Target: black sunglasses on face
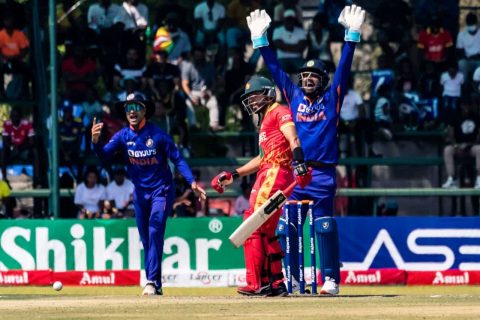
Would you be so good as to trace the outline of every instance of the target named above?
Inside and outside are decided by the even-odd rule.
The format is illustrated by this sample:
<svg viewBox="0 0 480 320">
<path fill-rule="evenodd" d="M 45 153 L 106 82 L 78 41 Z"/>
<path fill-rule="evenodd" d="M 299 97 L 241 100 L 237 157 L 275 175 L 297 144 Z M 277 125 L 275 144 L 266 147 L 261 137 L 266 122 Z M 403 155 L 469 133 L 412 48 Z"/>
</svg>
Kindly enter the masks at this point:
<svg viewBox="0 0 480 320">
<path fill-rule="evenodd" d="M 142 104 L 134 102 L 133 102 L 125 105 L 125 112 L 128 113 L 132 111 L 137 112 L 138 112 L 146 107 Z"/>
</svg>

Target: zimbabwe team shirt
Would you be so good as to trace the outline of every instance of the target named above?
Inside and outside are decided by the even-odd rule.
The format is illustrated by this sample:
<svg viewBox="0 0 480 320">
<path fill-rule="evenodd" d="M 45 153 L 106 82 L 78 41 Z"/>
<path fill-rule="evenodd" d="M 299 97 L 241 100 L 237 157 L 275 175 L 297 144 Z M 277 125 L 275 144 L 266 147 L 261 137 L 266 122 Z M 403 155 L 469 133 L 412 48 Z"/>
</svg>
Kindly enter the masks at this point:
<svg viewBox="0 0 480 320">
<path fill-rule="evenodd" d="M 94 144 L 94 149 L 98 156 L 103 160 L 111 159 L 118 151 L 127 163 L 127 170 L 136 188 L 155 189 L 173 184 L 173 179 L 168 160 L 172 162 L 190 185 L 194 180 L 193 175 L 186 162 L 179 152 L 170 136 L 162 130 L 151 123 L 147 122 L 140 130 L 136 131 L 128 127 L 123 128 L 114 135 L 108 143 L 103 146 L 100 143 Z"/>
<path fill-rule="evenodd" d="M 291 165 L 293 155 L 289 143 L 281 131 L 288 126 L 294 126 L 291 111 L 286 107 L 275 103 L 268 108 L 260 127 L 259 136 L 259 142 L 261 161 L 260 166 L 268 165 L 288 167 Z"/>
</svg>

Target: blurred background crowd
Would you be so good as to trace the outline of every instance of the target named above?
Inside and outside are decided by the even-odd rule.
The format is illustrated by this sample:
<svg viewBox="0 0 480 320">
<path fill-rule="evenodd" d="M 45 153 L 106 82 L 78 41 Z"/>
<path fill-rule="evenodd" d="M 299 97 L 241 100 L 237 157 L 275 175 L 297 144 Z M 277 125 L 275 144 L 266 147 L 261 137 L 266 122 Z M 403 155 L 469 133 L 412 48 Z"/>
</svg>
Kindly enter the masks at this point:
<svg viewBox="0 0 480 320">
<path fill-rule="evenodd" d="M 32 208 L 9 196 L 11 188 L 47 188 L 47 146 L 42 136 L 58 116 L 62 188 L 75 188 L 75 196 L 62 198 L 63 217 L 94 218 L 132 217 L 131 184 L 120 164 L 100 164 L 91 150 L 89 133 L 94 117 L 105 123 L 103 137 L 107 140 L 126 123 L 123 115 L 112 107 L 115 102 L 124 100 L 129 93 L 141 92 L 155 102 L 156 110 L 151 120 L 169 132 L 186 159 L 205 158 L 248 157 L 257 153 L 253 124 L 241 106 L 240 97 L 245 82 L 255 73 L 268 75 L 258 52 L 252 50 L 245 18 L 251 10 L 265 8 L 273 18 L 270 40 L 284 69 L 295 78 L 296 71 L 306 59 L 322 59 L 334 73 L 339 58 L 345 30 L 336 22 L 340 12 L 351 0 L 277 0 L 185 1 L 109 0 L 89 1 L 57 0 L 57 45 L 59 114 L 52 118 L 36 101 L 44 93 L 40 90 L 36 73 L 47 70 L 47 66 L 39 66 L 38 55 L 48 56 L 47 7 L 43 2 L 37 8 L 34 1 L 4 0 L 0 5 L 0 125 L 2 129 L 0 190 L 3 204 L 0 216 L 8 217 L 44 217 L 46 210 L 45 200 L 34 199 Z M 345 97 L 340 116 L 340 149 L 342 158 L 385 158 L 384 150 L 375 147 L 375 141 L 394 141 L 403 134 L 422 139 L 416 132 L 438 134 L 446 175 L 435 185 L 450 188 L 465 186 L 458 178 L 459 157 L 474 158 L 472 179 L 465 185 L 480 188 L 480 146 L 478 126 L 480 101 L 480 7 L 479 1 L 378 0 L 354 2 L 368 10 L 367 23 L 355 55 L 349 91 Z M 213 199 L 208 205 L 197 203 L 182 177 L 176 175 L 177 196 L 175 215 L 195 217 L 204 214 L 241 215 L 247 206 L 251 180 L 246 179 L 239 184 L 237 199 L 223 200 Z M 359 167 L 339 172 L 339 187 L 373 186 Z M 339 214 L 349 214 L 348 201 L 340 198 L 337 203 Z M 208 169 L 196 168 L 195 173 L 201 181 L 210 181 Z M 388 208 L 395 214 L 395 205 L 386 203 L 380 209 L 388 213 Z M 31 11 L 38 9 L 40 19 L 36 25 Z"/>
</svg>

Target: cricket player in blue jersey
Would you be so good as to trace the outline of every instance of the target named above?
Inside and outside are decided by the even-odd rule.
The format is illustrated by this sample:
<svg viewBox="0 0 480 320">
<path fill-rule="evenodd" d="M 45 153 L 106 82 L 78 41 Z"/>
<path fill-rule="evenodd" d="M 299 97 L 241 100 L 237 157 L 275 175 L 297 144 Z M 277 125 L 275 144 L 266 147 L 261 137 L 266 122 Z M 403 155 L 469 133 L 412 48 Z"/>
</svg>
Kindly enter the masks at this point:
<svg viewBox="0 0 480 320">
<path fill-rule="evenodd" d="M 144 249 L 144 262 L 147 281 L 143 291 L 143 295 L 162 295 L 162 277 L 161 268 L 166 222 L 172 212 L 175 194 L 174 180 L 168 163 L 169 159 L 184 177 L 196 194 L 202 199 L 206 198 L 205 191 L 195 182 L 192 172 L 184 159 L 179 152 L 170 136 L 153 124 L 148 122 L 147 118 L 153 114 L 154 108 L 153 104 L 145 99 L 143 95 L 136 93 L 127 96 L 127 101 L 116 105 L 123 108 L 129 125 L 116 133 L 109 142 L 103 145 L 99 142 L 103 123 L 97 123 L 95 118 L 92 127 L 92 140 L 95 152 L 103 161 L 117 157 L 126 161 L 127 165 L 127 170 L 135 187 L 134 196 L 134 206 L 137 226 Z"/>
<path fill-rule="evenodd" d="M 289 199 L 294 200 L 314 200 L 313 214 L 315 219 L 315 228 L 320 257 L 320 269 L 323 279 L 322 294 L 338 294 L 340 278 L 339 243 L 336 222 L 333 217 L 334 199 L 336 187 L 336 171 L 335 166 L 338 162 L 337 141 L 337 128 L 340 110 L 344 96 L 348 89 L 348 80 L 356 43 L 360 41 L 361 35 L 361 27 L 365 18 L 365 11 L 360 7 L 353 5 L 344 8 L 337 20 L 346 28 L 345 35 L 345 43 L 339 64 L 330 87 L 328 71 L 324 64 L 319 60 L 309 60 L 300 68 L 298 84 L 292 82 L 289 77 L 281 68 L 275 55 L 268 45 L 267 33 L 271 20 L 267 13 L 263 10 L 253 11 L 247 18 L 247 23 L 250 30 L 253 47 L 259 49 L 274 80 L 292 110 L 293 118 L 299 137 L 305 152 L 306 165 L 313 168 L 312 181 L 306 188 L 296 188 Z M 298 239 L 291 244 L 291 268 L 294 279 L 294 289 L 299 275 L 298 264 Z M 279 221 L 277 232 L 285 251 L 285 218 Z M 291 224 L 290 228 L 296 229 L 296 225 Z M 292 222 L 298 219 L 293 217 Z M 296 236 L 290 239 L 295 240 Z"/>
</svg>

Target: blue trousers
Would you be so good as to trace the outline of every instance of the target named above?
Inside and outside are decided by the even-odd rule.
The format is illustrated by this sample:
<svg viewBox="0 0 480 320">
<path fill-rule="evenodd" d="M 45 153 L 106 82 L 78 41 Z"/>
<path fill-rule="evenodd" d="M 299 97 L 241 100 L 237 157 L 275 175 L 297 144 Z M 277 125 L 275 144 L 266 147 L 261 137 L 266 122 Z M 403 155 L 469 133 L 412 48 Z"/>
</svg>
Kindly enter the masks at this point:
<svg viewBox="0 0 480 320">
<path fill-rule="evenodd" d="M 163 251 L 165 230 L 167 219 L 172 213 L 175 194 L 175 188 L 173 184 L 169 186 L 162 186 L 156 189 L 151 190 L 147 190 L 136 188 L 134 194 L 134 203 L 137 226 L 144 249 L 144 263 L 147 280 L 155 283 L 159 289 L 162 285 L 162 272 L 161 267 Z"/>
</svg>

